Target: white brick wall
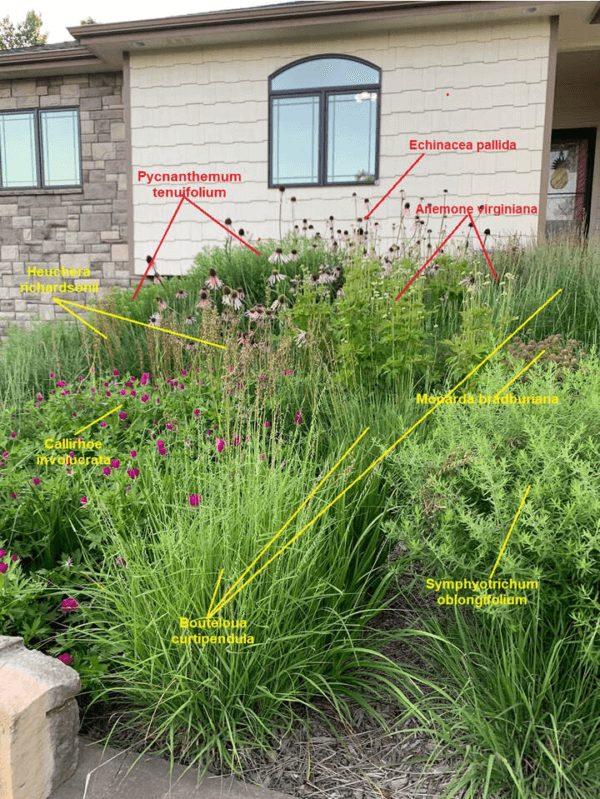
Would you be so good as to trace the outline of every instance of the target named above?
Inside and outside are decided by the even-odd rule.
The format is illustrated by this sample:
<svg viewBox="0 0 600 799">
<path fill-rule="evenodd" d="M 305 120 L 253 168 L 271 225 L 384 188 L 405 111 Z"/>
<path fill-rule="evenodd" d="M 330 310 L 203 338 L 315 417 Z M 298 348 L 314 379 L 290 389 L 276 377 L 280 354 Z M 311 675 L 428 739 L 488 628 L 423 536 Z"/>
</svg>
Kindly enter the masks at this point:
<svg viewBox="0 0 600 799">
<path fill-rule="evenodd" d="M 518 151 L 495 153 L 428 153 L 402 185 L 412 204 L 420 197 L 439 204 L 446 188 L 453 204 L 508 203 L 538 205 L 550 27 L 548 19 L 525 19 L 518 22 L 496 22 L 470 26 L 376 32 L 325 39 L 257 43 L 156 52 L 131 52 L 131 82 L 135 263 L 136 273 L 144 272 L 146 254 L 153 253 L 179 200 L 154 198 L 150 188 L 137 182 L 137 170 L 242 172 L 243 183 L 211 185 L 227 189 L 227 199 L 200 199 L 196 202 L 221 221 L 231 216 L 234 229 L 243 228 L 257 239 L 278 236 L 279 191 L 268 188 L 268 75 L 301 57 L 323 53 L 349 54 L 365 58 L 382 68 L 382 102 L 379 185 L 357 188 L 361 215 L 364 197 L 377 201 L 419 155 L 409 150 L 409 138 L 467 140 L 510 139 L 517 141 Z M 224 232 L 185 202 L 160 252 L 160 268 L 165 274 L 186 272 L 200 248 L 224 242 Z M 333 212 L 337 227 L 350 228 L 354 215 L 353 187 L 290 188 L 284 195 L 284 231 L 291 229 L 290 195 L 296 195 L 296 220 L 306 217 L 321 231 L 324 219 Z M 537 216 L 482 217 L 481 226 L 491 228 L 493 234 L 536 234 Z M 401 210 L 397 191 L 374 214 L 384 235 Z"/>
</svg>

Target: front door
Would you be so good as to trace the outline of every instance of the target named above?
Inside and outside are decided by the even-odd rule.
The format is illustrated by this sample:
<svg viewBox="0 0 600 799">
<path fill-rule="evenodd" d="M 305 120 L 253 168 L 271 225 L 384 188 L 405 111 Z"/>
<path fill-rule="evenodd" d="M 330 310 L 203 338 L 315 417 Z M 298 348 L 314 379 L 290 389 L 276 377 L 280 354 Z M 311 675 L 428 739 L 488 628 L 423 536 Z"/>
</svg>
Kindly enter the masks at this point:
<svg viewBox="0 0 600 799">
<path fill-rule="evenodd" d="M 549 180 L 547 194 L 546 235 L 552 236 L 562 233 L 573 232 L 586 235 L 589 227 L 593 163 L 596 135 L 596 128 L 554 130 L 552 134 Z"/>
</svg>

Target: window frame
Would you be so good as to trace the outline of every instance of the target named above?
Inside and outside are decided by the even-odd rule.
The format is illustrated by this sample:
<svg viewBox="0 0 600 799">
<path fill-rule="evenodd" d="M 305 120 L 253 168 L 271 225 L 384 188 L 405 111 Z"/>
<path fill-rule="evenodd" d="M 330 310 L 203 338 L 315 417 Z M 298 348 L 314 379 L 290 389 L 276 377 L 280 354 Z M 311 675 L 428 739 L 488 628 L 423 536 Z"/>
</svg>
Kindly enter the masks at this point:
<svg viewBox="0 0 600 799">
<path fill-rule="evenodd" d="M 0 159 L 0 194 L 38 191 L 43 192 L 57 191 L 83 188 L 82 147 L 81 118 L 79 106 L 63 106 L 47 108 L 31 108 L 0 110 L 0 116 L 5 116 L 17 114 L 34 114 L 34 134 L 35 158 L 38 180 L 38 184 L 18 187 L 3 187 L 2 182 L 2 165 Z M 69 184 L 45 186 L 43 182 L 43 148 L 41 114 L 63 111 L 77 111 L 77 131 L 79 150 L 79 182 L 75 184 Z"/>
<path fill-rule="evenodd" d="M 364 59 L 354 56 L 336 53 L 326 53 L 302 58 L 287 64 L 277 70 L 269 76 L 268 87 L 268 188 L 278 188 L 281 184 L 287 188 L 374 185 L 379 179 L 380 129 L 382 78 L 382 71 L 380 67 Z M 375 130 L 375 166 L 373 179 L 367 181 L 327 182 L 328 142 L 328 128 L 329 124 L 327 102 L 328 94 L 346 94 L 359 93 L 364 91 L 377 92 Z M 296 97 L 302 96 L 319 97 L 318 167 L 318 181 L 313 183 L 273 183 L 273 151 L 274 147 L 272 103 L 273 98 Z M 289 69 L 306 62 L 334 58 L 354 61 L 376 70 L 380 81 L 376 84 L 360 84 L 352 86 L 334 86 L 323 88 L 272 90 L 272 80 Z"/>
</svg>

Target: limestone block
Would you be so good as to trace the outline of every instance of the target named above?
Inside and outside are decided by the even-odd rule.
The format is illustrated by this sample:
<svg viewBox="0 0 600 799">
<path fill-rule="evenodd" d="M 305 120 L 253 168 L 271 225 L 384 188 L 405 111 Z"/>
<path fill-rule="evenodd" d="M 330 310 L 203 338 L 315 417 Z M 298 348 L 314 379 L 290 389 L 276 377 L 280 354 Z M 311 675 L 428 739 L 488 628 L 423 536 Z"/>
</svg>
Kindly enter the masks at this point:
<svg viewBox="0 0 600 799">
<path fill-rule="evenodd" d="M 111 250 L 111 261 L 128 261 L 128 244 L 113 244 Z"/>
<path fill-rule="evenodd" d="M 0 636 L 0 796 L 4 799 L 45 799 L 75 772 L 78 758 L 78 710 L 75 697 L 80 687 L 79 674 L 57 659 L 23 647 L 23 638 Z"/>
</svg>

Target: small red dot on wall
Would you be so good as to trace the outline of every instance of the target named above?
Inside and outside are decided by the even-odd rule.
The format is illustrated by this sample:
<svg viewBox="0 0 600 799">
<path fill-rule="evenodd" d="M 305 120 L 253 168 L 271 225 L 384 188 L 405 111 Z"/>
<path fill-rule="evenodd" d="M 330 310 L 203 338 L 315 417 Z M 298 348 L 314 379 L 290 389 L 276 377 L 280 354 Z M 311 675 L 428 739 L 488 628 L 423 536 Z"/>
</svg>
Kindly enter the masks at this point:
<svg viewBox="0 0 600 799">
<path fill-rule="evenodd" d="M 446 96 L 449 96 L 449 93 L 447 93 Z"/>
</svg>

